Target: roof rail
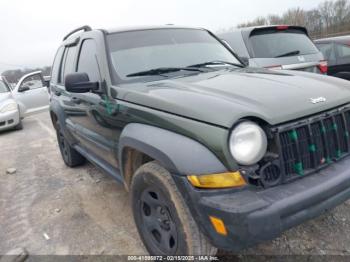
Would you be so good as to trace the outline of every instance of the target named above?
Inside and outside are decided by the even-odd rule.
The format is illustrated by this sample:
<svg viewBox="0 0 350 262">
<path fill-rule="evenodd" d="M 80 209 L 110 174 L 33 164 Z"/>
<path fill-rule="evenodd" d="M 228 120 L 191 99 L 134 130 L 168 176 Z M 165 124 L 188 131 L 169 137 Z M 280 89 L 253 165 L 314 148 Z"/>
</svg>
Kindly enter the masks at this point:
<svg viewBox="0 0 350 262">
<path fill-rule="evenodd" d="M 71 36 L 73 34 L 82 30 L 85 32 L 87 31 L 91 31 L 93 29 L 89 26 L 87 25 L 80 27 L 72 31 L 66 35 L 63 39 L 64 42 L 69 36 Z"/>
</svg>

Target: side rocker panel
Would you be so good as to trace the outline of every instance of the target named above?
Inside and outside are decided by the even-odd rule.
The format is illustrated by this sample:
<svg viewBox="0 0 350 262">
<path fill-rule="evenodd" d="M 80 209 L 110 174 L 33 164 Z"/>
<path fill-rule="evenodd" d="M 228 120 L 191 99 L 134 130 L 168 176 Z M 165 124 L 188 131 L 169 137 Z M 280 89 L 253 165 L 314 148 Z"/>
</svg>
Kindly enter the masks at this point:
<svg viewBox="0 0 350 262">
<path fill-rule="evenodd" d="M 187 137 L 160 128 L 142 124 L 132 123 L 125 127 L 120 137 L 118 148 L 118 159 L 124 162 L 123 155 L 123 151 L 126 147 L 130 147 L 140 151 L 148 155 L 159 162 L 171 172 L 181 175 L 194 174 L 205 174 L 226 172 L 227 170 L 224 166 L 213 153 L 201 144 Z"/>
</svg>

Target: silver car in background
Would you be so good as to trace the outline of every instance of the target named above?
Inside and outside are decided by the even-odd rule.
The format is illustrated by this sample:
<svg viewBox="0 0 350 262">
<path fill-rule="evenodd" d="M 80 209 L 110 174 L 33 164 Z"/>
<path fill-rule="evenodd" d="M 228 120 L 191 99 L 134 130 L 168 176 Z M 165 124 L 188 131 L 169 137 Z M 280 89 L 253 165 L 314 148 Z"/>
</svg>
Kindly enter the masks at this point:
<svg viewBox="0 0 350 262">
<path fill-rule="evenodd" d="M 20 110 L 20 114 L 21 118 L 36 113 L 38 113 L 49 109 L 49 96 L 47 84 L 40 70 L 26 75 L 21 78 L 13 90 L 13 95 L 15 99 L 18 104 Z"/>
<path fill-rule="evenodd" d="M 13 128 L 20 129 L 22 128 L 22 123 L 21 125 L 19 109 L 17 102 L 15 101 L 10 88 L 6 80 L 0 77 L 0 131 Z"/>
<path fill-rule="evenodd" d="M 297 26 L 278 25 L 280 26 L 262 26 L 241 28 L 231 32 L 217 35 L 229 45 L 234 52 L 240 57 L 243 62 L 252 67 L 262 67 L 274 69 L 298 70 L 323 74 L 327 73 L 328 66 L 322 54 L 309 37 L 306 28 Z"/>
<path fill-rule="evenodd" d="M 22 127 L 21 119 L 29 115 L 47 110 L 49 107 L 49 97 L 47 85 L 40 71 L 39 71 L 24 75 L 12 90 L 4 78 L 0 78 L 0 131 L 13 128 L 17 129 L 21 129 Z"/>
</svg>

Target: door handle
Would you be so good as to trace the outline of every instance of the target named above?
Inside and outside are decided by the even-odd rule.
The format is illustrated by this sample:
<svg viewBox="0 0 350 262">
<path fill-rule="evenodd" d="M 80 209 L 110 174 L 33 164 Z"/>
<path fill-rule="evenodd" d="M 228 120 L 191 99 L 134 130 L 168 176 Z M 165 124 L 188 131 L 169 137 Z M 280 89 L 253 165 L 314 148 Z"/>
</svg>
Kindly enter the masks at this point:
<svg viewBox="0 0 350 262">
<path fill-rule="evenodd" d="M 76 104 L 80 104 L 81 103 L 81 99 L 80 99 L 76 97 L 72 97 L 71 100 L 72 102 Z"/>
</svg>

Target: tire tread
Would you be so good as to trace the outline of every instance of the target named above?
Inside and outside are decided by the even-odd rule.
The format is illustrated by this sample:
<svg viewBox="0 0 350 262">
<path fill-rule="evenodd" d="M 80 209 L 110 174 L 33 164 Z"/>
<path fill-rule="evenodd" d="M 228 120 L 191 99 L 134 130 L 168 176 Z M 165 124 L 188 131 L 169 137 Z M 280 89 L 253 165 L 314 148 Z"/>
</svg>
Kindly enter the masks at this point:
<svg viewBox="0 0 350 262">
<path fill-rule="evenodd" d="M 135 172 L 134 178 L 145 173 L 151 173 L 161 180 L 169 193 L 174 204 L 179 218 L 183 225 L 188 244 L 188 249 L 189 255 L 215 255 L 218 249 L 211 245 L 206 236 L 201 233 L 200 230 L 192 216 L 189 209 L 186 204 L 169 172 L 155 161 L 144 164 Z M 131 189 L 133 186 L 132 182 Z"/>
</svg>

